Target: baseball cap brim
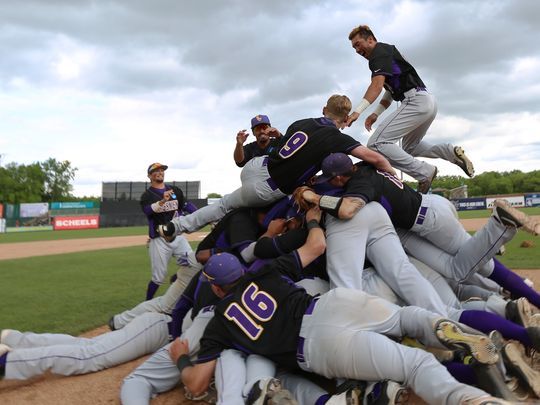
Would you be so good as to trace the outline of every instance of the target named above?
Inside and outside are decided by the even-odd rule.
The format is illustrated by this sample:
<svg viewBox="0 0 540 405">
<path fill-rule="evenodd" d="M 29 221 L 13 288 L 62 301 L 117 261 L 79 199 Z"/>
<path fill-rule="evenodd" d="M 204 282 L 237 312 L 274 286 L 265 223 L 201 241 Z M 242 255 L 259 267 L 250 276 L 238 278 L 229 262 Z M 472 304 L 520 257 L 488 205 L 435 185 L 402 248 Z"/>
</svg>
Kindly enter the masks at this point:
<svg viewBox="0 0 540 405">
<path fill-rule="evenodd" d="M 151 164 L 148 168 L 147 173 L 150 174 L 155 171 L 159 169 L 167 170 L 169 166 L 158 163 L 153 163 L 155 164 Z"/>
<path fill-rule="evenodd" d="M 317 176 L 313 182 L 313 184 L 320 184 L 325 183 L 331 180 L 331 179 L 336 176 L 322 174 L 322 175 Z"/>
</svg>

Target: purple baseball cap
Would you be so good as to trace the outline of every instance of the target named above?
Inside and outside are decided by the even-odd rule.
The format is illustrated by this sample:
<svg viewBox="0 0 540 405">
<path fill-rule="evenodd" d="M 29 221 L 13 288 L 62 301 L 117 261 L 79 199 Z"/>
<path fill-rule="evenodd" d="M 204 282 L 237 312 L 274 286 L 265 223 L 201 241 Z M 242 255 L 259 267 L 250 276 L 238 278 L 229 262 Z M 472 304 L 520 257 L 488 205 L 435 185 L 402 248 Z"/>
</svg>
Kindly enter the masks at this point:
<svg viewBox="0 0 540 405">
<path fill-rule="evenodd" d="M 332 179 L 333 177 L 351 172 L 353 165 L 353 163 L 349 155 L 342 153 L 332 153 L 325 158 L 322 162 L 321 167 L 323 174 L 317 177 L 313 184 L 318 184 L 326 182 Z"/>
<path fill-rule="evenodd" d="M 216 285 L 225 285 L 230 284 L 237 280 L 244 275 L 246 269 L 240 262 L 237 257 L 229 253 L 218 253 L 211 256 L 203 268 L 200 279 Z"/>
<path fill-rule="evenodd" d="M 251 119 L 251 129 L 252 129 L 259 125 L 264 124 L 271 125 L 270 121 L 267 115 L 257 115 Z"/>
</svg>

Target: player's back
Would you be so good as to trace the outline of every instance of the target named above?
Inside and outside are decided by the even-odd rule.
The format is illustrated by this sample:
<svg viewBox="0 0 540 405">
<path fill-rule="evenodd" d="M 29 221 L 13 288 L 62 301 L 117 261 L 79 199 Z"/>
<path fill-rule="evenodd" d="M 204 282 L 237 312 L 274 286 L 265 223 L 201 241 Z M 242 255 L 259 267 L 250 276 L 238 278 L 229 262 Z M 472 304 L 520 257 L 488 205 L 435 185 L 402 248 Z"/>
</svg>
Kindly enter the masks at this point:
<svg viewBox="0 0 540 405">
<path fill-rule="evenodd" d="M 348 153 L 361 143 L 349 136 L 341 133 L 332 121 L 326 118 L 310 118 L 297 121 L 290 125 L 280 143 L 280 147 L 269 155 L 268 168 L 270 175 L 281 191 L 287 194 L 293 193 L 294 189 L 308 180 L 319 171 L 323 159 L 331 153 L 338 152 Z"/>
</svg>

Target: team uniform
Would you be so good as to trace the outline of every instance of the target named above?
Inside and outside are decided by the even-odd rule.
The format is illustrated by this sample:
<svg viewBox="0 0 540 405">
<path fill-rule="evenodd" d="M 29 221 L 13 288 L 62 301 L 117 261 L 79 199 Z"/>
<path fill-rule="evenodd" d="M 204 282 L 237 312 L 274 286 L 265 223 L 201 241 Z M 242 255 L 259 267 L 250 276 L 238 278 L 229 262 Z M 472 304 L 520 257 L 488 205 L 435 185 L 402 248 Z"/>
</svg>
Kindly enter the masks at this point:
<svg viewBox="0 0 540 405">
<path fill-rule="evenodd" d="M 502 224 L 493 217 L 489 219 L 487 224 L 471 237 L 464 229 L 456 217 L 454 206 L 446 199 L 440 196 L 421 194 L 415 191 L 390 174 L 376 170 L 373 166 L 361 163 L 356 165 L 357 169 L 352 175 L 345 187 L 342 197 L 359 197 L 367 203 L 371 201 L 377 201 L 385 208 L 395 228 L 407 229 L 421 236 L 451 255 L 451 260 L 439 264 L 436 257 L 429 261 L 424 256 L 418 257 L 413 250 L 409 252 L 448 278 L 459 280 L 467 279 L 473 272 L 481 270 L 482 274 L 489 275 L 493 267 L 492 258 L 502 245 L 512 239 L 517 232 L 516 228 L 509 228 Z"/>
<path fill-rule="evenodd" d="M 430 178 L 433 174 L 435 167 L 414 157 L 442 158 L 453 163 L 458 162 L 452 145 L 447 143 L 434 145 L 422 140 L 436 115 L 437 109 L 435 98 L 427 90 L 425 85 L 412 65 L 404 59 L 395 46 L 378 42 L 369 57 L 369 68 L 372 73 L 372 77 L 380 75 L 385 76 L 384 88 L 391 93 L 393 100 L 402 102 L 399 108 L 382 121 L 368 141 L 367 146 L 385 156 L 395 168 L 401 170 L 420 181 Z M 402 147 L 396 144 L 402 138 Z"/>
<path fill-rule="evenodd" d="M 333 122 L 326 118 L 313 118 L 296 121 L 288 128 L 286 134 L 281 139 L 279 147 L 268 156 L 254 157 L 244 167 L 241 174 L 242 187 L 227 195 L 214 204 L 204 207 L 189 215 L 172 219 L 177 232 L 193 232 L 209 223 L 220 219 L 228 212 L 235 208 L 244 207 L 255 207 L 267 205 L 293 192 L 296 187 L 302 184 L 318 172 L 322 161 L 328 154 L 335 152 L 348 153 L 361 144 L 353 138 L 340 132 Z"/>
<path fill-rule="evenodd" d="M 289 369 L 301 369 L 319 374 L 329 378 L 339 377 L 373 381 L 388 379 L 409 384 L 414 391 L 430 404 L 459 403 L 467 399 L 486 395 L 483 391 L 459 383 L 427 352 L 399 345 L 382 334 L 397 337 L 407 334 L 437 347 L 441 346 L 433 334 L 433 323 L 438 317 L 423 309 L 415 307 L 400 308 L 381 299 L 358 291 L 338 288 L 318 298 L 312 296 L 290 282 L 298 277 L 301 265 L 296 252 L 277 259 L 259 270 L 244 276 L 236 287 L 216 306 L 214 314 L 203 335 L 197 362 L 203 363 L 217 358 L 223 350 L 233 347 L 246 353 L 258 353 Z"/>
<path fill-rule="evenodd" d="M 244 167 L 248 161 L 256 157 L 268 155 L 278 148 L 280 142 L 280 138 L 271 138 L 268 145 L 264 148 L 260 148 L 256 141 L 250 143 L 246 145 L 243 145 L 244 159 L 239 164 L 237 161 L 236 165 L 239 167 Z"/>
<path fill-rule="evenodd" d="M 2 334 L 2 344 L 8 345 L 11 349 L 4 360 L 5 374 L 4 378 L 22 380 L 31 378 L 49 371 L 55 374 L 64 375 L 72 375 L 89 373 L 112 367 L 137 358 L 155 351 L 164 345 L 169 341 L 169 324 L 171 319 L 168 315 L 155 313 L 147 313 L 138 317 L 121 330 L 110 332 L 91 338 L 83 338 L 62 334 L 38 334 L 27 332 L 23 333 L 15 330 L 5 330 Z"/>
<path fill-rule="evenodd" d="M 183 210 L 194 206 L 186 204 L 182 190 L 178 187 L 165 185 L 165 188 L 161 189 L 150 187 L 141 195 L 140 203 L 143 211 L 148 219 L 149 252 L 152 272 L 152 278 L 148 286 L 146 299 L 150 300 L 167 276 L 168 264 L 172 256 L 180 260 L 179 264 L 187 264 L 187 256 L 192 250 L 186 239 L 182 236 L 177 237 L 173 240 L 169 242 L 159 237 L 157 230 L 157 226 L 166 224 L 174 218 L 182 214 Z M 176 196 L 157 208 L 155 203 L 163 199 L 163 194 L 171 188 Z M 193 211 L 192 207 L 189 211 Z"/>
</svg>

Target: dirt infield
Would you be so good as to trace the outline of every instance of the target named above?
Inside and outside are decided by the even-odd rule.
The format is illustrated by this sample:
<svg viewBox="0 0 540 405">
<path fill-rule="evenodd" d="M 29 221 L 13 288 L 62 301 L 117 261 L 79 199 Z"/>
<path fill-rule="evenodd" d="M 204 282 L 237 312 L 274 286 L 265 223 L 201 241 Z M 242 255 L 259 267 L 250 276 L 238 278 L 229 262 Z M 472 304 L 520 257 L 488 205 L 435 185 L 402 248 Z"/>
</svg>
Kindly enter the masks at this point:
<svg viewBox="0 0 540 405">
<path fill-rule="evenodd" d="M 145 357 L 116 367 L 99 372 L 80 376 L 62 377 L 48 375 L 24 382 L 10 381 L 0 381 L 0 404 L 39 404 L 43 405 L 64 404 L 90 405 L 99 404 L 120 404 L 119 393 L 123 378 L 147 358 Z M 0 245 L 0 260 L 34 256 L 103 249 L 142 245 L 146 243 L 146 236 L 128 236 L 130 237 L 102 238 L 40 242 L 16 243 L 5 245 Z M 168 393 L 159 396 L 152 401 L 153 405 L 186 404 L 193 403 L 184 398 L 182 389 L 178 388 Z M 519 274 L 534 281 L 536 286 L 540 285 L 540 271 L 534 270 L 516 270 Z M 462 220 L 466 230 L 477 230 L 485 223 L 487 219 Z M 102 327 L 82 335 L 86 337 L 95 336 L 108 331 L 108 327 Z M 188 235 L 188 240 L 200 240 L 205 236 L 201 232 Z M 411 404 L 421 405 L 421 401 L 413 400 Z"/>
</svg>

